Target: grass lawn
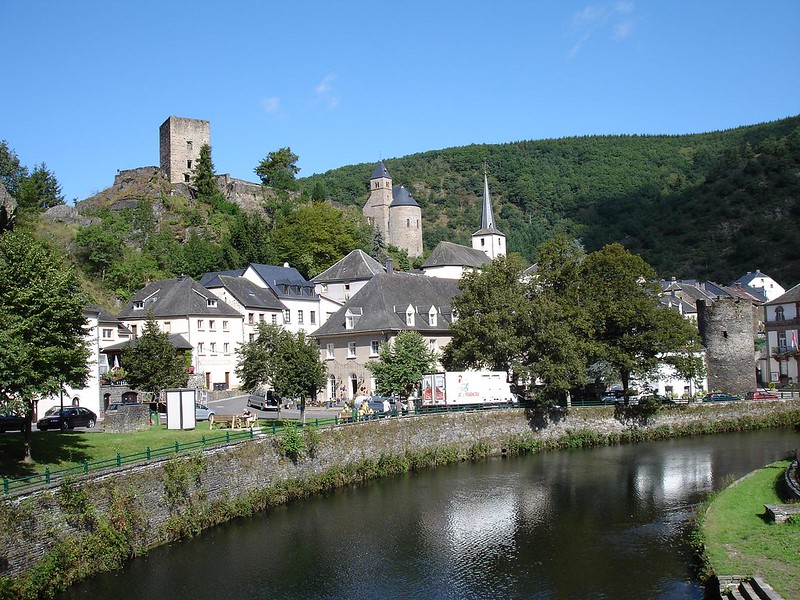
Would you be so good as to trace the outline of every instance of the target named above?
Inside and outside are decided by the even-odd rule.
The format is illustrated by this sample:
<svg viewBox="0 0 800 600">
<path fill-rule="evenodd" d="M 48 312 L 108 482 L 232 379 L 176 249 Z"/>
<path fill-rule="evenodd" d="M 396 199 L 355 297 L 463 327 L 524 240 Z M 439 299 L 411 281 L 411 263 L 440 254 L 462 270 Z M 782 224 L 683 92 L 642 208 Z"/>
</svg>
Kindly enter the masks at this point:
<svg viewBox="0 0 800 600">
<path fill-rule="evenodd" d="M 784 472 L 790 461 L 780 461 L 755 472 L 737 484 L 722 491 L 712 502 L 705 517 L 703 528 L 707 554 L 715 573 L 721 575 L 761 576 L 777 591 L 786 598 L 797 598 L 797 592 L 800 588 L 800 519 L 794 518 L 782 525 L 766 521 L 764 505 L 786 503 Z"/>
<path fill-rule="evenodd" d="M 30 464 L 20 462 L 23 444 L 23 434 L 19 432 L 8 432 L 0 434 L 0 476 L 16 478 L 44 472 L 47 465 L 52 471 L 82 464 L 85 459 L 91 462 L 115 457 L 118 452 L 124 456 L 145 451 L 147 447 L 153 449 L 171 446 L 177 441 L 182 444 L 199 440 L 204 436 L 208 438 L 225 436 L 225 431 L 217 429 L 210 431 L 207 423 L 201 421 L 194 430 L 168 430 L 165 425 L 151 426 L 148 430 L 122 434 L 105 433 L 101 431 L 83 432 L 69 431 L 63 432 L 57 431 L 33 432 L 31 438 L 31 452 L 34 463 Z"/>
</svg>

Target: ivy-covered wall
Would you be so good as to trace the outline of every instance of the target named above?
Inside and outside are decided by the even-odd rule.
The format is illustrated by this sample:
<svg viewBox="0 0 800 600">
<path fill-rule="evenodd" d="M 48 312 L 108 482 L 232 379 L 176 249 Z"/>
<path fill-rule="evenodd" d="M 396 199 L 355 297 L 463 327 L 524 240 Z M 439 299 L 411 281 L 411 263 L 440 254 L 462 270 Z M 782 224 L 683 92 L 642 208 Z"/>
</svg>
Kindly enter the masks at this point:
<svg viewBox="0 0 800 600">
<path fill-rule="evenodd" d="M 278 437 L 267 436 L 243 443 L 65 482 L 58 486 L 3 500 L 0 510 L 0 597 L 49 597 L 59 589 L 101 571 L 117 568 L 149 548 L 196 534 L 204 528 L 296 499 L 371 479 L 462 460 L 479 460 L 491 455 L 516 454 L 568 447 L 623 443 L 694 434 L 800 424 L 800 400 L 781 402 L 751 402 L 685 406 L 645 413 L 633 409 L 617 414 L 612 407 L 579 408 L 545 414 L 511 410 L 431 415 L 420 418 L 387 419 L 323 430 L 293 429 Z"/>
</svg>

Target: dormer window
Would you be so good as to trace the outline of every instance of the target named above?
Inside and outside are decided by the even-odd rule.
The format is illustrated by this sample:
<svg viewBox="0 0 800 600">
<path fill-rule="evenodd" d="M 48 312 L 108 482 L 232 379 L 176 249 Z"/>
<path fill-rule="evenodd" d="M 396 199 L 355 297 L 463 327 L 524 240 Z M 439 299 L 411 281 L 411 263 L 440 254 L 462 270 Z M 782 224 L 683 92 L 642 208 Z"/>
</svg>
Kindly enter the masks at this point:
<svg viewBox="0 0 800 600">
<path fill-rule="evenodd" d="M 217 306 L 217 301 L 216 299 L 208 298 L 207 301 L 207 307 L 210 308 L 216 308 Z"/>
<path fill-rule="evenodd" d="M 361 308 L 349 308 L 345 314 L 345 325 L 346 329 L 350 330 L 354 329 L 355 325 L 362 314 Z"/>
<path fill-rule="evenodd" d="M 415 327 L 415 311 L 413 306 L 409 305 L 406 310 L 405 315 L 405 321 L 407 326 L 411 327 Z"/>
<path fill-rule="evenodd" d="M 144 302 L 142 301 L 134 301 L 133 305 L 133 309 L 136 310 L 140 310 L 144 309 Z"/>
<path fill-rule="evenodd" d="M 437 313 L 436 308 L 432 306 L 429 311 L 428 315 L 429 319 L 429 324 L 432 328 L 437 326 Z"/>
</svg>

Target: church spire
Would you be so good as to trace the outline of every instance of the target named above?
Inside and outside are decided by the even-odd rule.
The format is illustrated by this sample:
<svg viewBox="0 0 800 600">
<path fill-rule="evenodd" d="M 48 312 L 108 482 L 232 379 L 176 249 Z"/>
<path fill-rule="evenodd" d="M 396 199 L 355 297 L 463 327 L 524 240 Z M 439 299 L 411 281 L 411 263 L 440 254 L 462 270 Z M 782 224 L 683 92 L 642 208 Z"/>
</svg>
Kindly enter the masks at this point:
<svg viewBox="0 0 800 600">
<path fill-rule="evenodd" d="M 484 251 L 492 260 L 499 256 L 505 255 L 506 251 L 505 246 L 505 235 L 496 228 L 491 200 L 488 187 L 488 178 L 486 172 L 484 172 L 484 187 L 481 217 L 481 228 L 472 235 L 472 245 L 474 249 L 478 249 Z"/>
<path fill-rule="evenodd" d="M 484 187 L 482 208 L 481 221 L 481 229 L 484 230 L 492 231 L 496 230 L 495 226 L 492 206 L 489 192 L 487 175 L 484 171 Z"/>
</svg>

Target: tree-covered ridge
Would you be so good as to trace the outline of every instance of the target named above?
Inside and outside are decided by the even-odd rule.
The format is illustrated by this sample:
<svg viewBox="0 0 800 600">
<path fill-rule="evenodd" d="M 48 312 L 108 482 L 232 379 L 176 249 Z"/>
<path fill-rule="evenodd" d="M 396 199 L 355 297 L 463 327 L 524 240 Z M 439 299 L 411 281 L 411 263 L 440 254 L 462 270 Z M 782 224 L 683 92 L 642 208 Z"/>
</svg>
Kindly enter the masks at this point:
<svg viewBox="0 0 800 600">
<path fill-rule="evenodd" d="M 662 277 L 701 278 L 726 282 L 758 268 L 788 286 L 800 280 L 797 241 L 800 235 L 800 116 L 783 120 L 712 133 L 671 136 L 598 136 L 459 147 L 426 152 L 385 161 L 396 184 L 404 184 L 423 207 L 424 243 L 428 251 L 443 239 L 467 244 L 479 224 L 483 171 L 486 167 L 499 229 L 508 236 L 508 248 L 533 262 L 537 246 L 560 231 L 579 237 L 590 252 L 615 241 L 643 257 Z M 300 180 L 306 190 L 323 185 L 329 197 L 342 204 L 362 206 L 368 194 L 368 179 L 375 164 L 367 163 L 341 168 Z"/>
</svg>

